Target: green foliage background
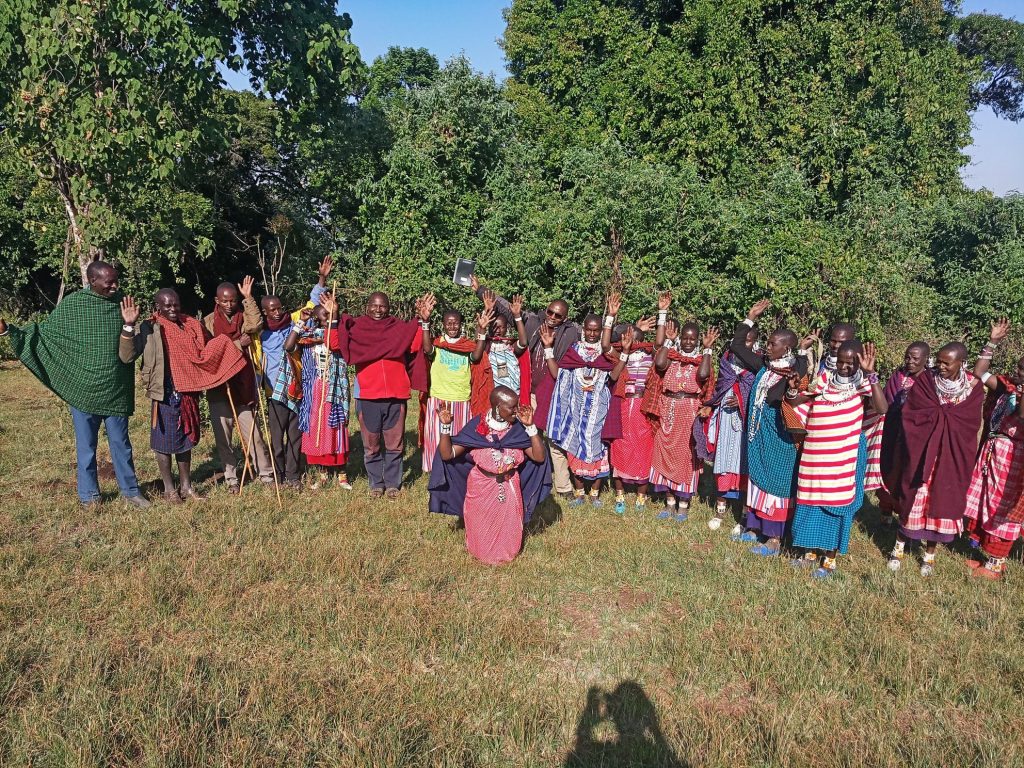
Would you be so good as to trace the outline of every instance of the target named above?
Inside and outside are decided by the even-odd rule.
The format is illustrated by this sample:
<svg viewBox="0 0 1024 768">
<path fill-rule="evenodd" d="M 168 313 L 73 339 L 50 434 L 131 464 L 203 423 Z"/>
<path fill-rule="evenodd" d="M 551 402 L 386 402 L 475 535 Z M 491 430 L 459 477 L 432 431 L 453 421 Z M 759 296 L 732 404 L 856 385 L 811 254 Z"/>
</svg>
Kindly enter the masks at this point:
<svg viewBox="0 0 1024 768">
<path fill-rule="evenodd" d="M 1024 26 L 986 13 L 959 17 L 956 2 L 885 0 L 793 3 L 774 0 L 513 0 L 503 43 L 512 77 L 502 84 L 478 74 L 461 58 L 441 65 L 427 50 L 394 48 L 367 67 L 347 37 L 352 20 L 325 1 L 164 5 L 151 0 L 114 4 L 53 0 L 45 4 L 15 3 L 0 25 L 3 134 L 0 143 L 0 302 L 17 315 L 46 310 L 77 277 L 75 256 L 101 253 L 125 266 L 127 289 L 142 295 L 174 282 L 195 310 L 218 282 L 260 272 L 255 253 L 285 253 L 275 288 L 293 303 L 302 300 L 324 254 L 335 258 L 339 288 L 349 308 L 358 309 L 368 291 L 384 288 L 403 306 L 427 289 L 469 313 L 477 300 L 449 280 L 456 257 L 475 258 L 483 280 L 504 293 L 523 292 L 531 304 L 565 296 L 575 316 L 599 308 L 610 286 L 623 289 L 627 315 L 650 313 L 657 290 L 672 288 L 682 314 L 728 327 L 762 296 L 772 297 L 774 318 L 805 332 L 839 319 L 857 321 L 892 365 L 912 339 L 978 338 L 996 313 L 1024 323 L 1024 198 L 969 191 L 959 178 L 973 110 L 986 105 L 1008 119 L 1021 118 Z M 246 68 L 255 92 L 227 91 L 220 71 Z M 82 206 L 81 242 L 71 237 L 65 199 Z M 117 48 L 122 38 L 144 47 L 149 68 Z"/>
</svg>

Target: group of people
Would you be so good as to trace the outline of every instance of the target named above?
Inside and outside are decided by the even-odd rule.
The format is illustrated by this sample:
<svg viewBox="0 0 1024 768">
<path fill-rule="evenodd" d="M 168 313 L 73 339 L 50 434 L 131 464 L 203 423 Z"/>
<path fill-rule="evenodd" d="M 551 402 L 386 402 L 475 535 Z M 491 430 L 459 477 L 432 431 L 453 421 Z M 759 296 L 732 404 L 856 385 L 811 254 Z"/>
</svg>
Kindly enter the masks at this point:
<svg viewBox="0 0 1024 768">
<path fill-rule="evenodd" d="M 976 575 L 999 580 L 1022 521 L 1024 359 L 1010 376 L 995 376 L 987 369 L 1010 324 L 997 321 L 971 372 L 965 345 L 951 342 L 932 355 L 926 342 L 914 342 L 884 387 L 876 371 L 876 350 L 848 323 L 833 324 L 819 361 L 816 334 L 801 339 L 786 327 L 763 332 L 757 324 L 770 302 L 755 303 L 716 359 L 717 331 L 671 317 L 672 296 L 660 294 L 655 315 L 622 323 L 618 294 L 608 296 L 605 314 L 571 322 L 566 301 L 551 301 L 543 311 L 528 311 L 521 296 L 505 299 L 472 279 L 482 307 L 470 339 L 459 311 L 444 311 L 437 336 L 432 326 L 437 299 L 429 292 L 417 300 L 414 320 L 393 317 L 387 295 L 373 292 L 359 317 L 341 312 L 327 281 L 333 264 L 323 261 L 307 305 L 290 313 L 274 294 L 253 299 L 253 278 L 217 286 L 213 311 L 200 320 L 184 314 L 174 289 L 157 291 L 150 318 L 118 290 L 117 270 L 101 261 L 89 265 L 87 288 L 67 296 L 45 321 L 19 328 L 0 324 L 27 368 L 71 406 L 78 454 L 78 494 L 83 505 L 99 504 L 95 453 L 100 423 L 105 424 L 120 491 L 133 505 L 148 507 L 135 475 L 126 421 L 134 409 L 135 364 L 150 404 L 150 438 L 168 503 L 201 498 L 191 479 L 191 452 L 200 438 L 200 395 L 206 393 L 212 430 L 229 492 L 240 493 L 246 480 L 297 488 L 305 471 L 311 486 L 351 489 L 347 472 L 350 418 L 356 413 L 371 496 L 397 498 L 402 484 L 405 423 L 411 391 L 419 391 L 419 434 L 432 511 L 453 515 L 464 525 L 468 550 L 484 563 L 507 563 L 521 551 L 525 524 L 552 489 L 574 507 L 605 505 L 605 481 L 611 484 L 615 514 L 627 513 L 626 489 L 635 491 L 633 509 L 644 512 L 656 497 L 656 519 L 685 522 L 703 471 L 711 470 L 717 497 L 709 528 L 719 530 L 733 507 L 739 518 L 731 536 L 767 558 L 794 551 L 793 563 L 827 579 L 847 550 L 851 527 L 867 491 L 876 491 L 882 512 L 897 528 L 888 568 L 898 570 L 912 545 L 922 543 L 921 574 L 932 574 L 937 548 L 965 532 L 983 557 L 969 561 Z M 232 444 L 237 433 L 244 461 L 238 461 Z"/>
</svg>

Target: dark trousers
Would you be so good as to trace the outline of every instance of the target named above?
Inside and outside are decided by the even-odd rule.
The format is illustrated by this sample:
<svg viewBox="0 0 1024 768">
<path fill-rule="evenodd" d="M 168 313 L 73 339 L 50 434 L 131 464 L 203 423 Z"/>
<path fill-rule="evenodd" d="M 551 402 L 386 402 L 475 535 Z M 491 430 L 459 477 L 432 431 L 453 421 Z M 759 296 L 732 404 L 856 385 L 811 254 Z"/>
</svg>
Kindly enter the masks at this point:
<svg viewBox="0 0 1024 768">
<path fill-rule="evenodd" d="M 390 399 L 386 400 L 359 400 L 359 419 L 364 449 L 364 464 L 368 476 L 370 488 L 398 489 L 401 485 L 405 422 L 407 403 L 401 400 Z"/>
<path fill-rule="evenodd" d="M 299 414 L 277 400 L 269 400 L 269 408 L 268 412 L 271 447 L 277 472 L 285 482 L 298 482 L 300 478 L 302 433 L 299 427 Z"/>
</svg>

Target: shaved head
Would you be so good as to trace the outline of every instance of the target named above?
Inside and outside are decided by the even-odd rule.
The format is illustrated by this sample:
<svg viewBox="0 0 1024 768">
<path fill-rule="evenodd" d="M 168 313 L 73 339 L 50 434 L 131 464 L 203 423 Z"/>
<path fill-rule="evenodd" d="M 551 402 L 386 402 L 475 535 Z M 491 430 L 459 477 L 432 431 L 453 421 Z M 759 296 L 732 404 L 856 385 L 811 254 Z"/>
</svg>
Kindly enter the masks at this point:
<svg viewBox="0 0 1024 768">
<path fill-rule="evenodd" d="M 223 282 L 216 287 L 216 295 L 237 295 L 238 291 L 236 286 L 230 282 Z"/>
<path fill-rule="evenodd" d="M 962 342 L 952 342 L 941 347 L 938 354 L 942 355 L 946 354 L 951 355 L 955 360 L 963 362 L 966 358 L 968 353 L 967 347 Z"/>
<path fill-rule="evenodd" d="M 160 303 L 163 298 L 169 298 L 180 299 L 175 289 L 171 288 L 165 288 L 158 290 L 154 296 L 154 303 Z"/>
<path fill-rule="evenodd" d="M 116 273 L 116 268 L 112 265 L 106 262 L 97 260 L 90 263 L 86 270 L 86 274 L 87 280 L 91 281 L 97 279 L 105 273 L 110 272 Z"/>
<path fill-rule="evenodd" d="M 502 401 L 516 403 L 518 402 L 518 395 L 510 388 L 506 386 L 497 386 L 492 391 L 489 398 L 490 406 L 495 407 L 501 403 Z"/>
</svg>

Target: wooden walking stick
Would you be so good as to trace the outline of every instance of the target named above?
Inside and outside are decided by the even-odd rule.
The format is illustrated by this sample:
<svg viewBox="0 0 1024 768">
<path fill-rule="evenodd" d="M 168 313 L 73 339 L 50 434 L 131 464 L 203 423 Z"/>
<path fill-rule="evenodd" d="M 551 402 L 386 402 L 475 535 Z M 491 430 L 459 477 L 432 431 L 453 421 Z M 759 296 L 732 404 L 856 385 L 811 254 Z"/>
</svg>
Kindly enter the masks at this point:
<svg viewBox="0 0 1024 768">
<path fill-rule="evenodd" d="M 242 474 L 239 487 L 240 492 L 244 487 L 246 469 L 249 470 L 250 479 L 255 479 L 258 468 L 258 464 L 256 460 L 256 452 L 254 446 L 254 440 L 256 425 L 256 416 L 253 412 L 248 442 L 248 446 L 253 448 L 253 460 L 251 466 L 248 460 L 248 455 Z"/>
<path fill-rule="evenodd" d="M 336 297 L 337 281 L 335 280 L 333 285 L 332 294 L 334 301 L 332 308 L 329 313 L 329 318 L 325 334 L 325 348 L 326 350 L 324 367 L 322 372 L 321 379 L 322 386 L 321 391 L 320 403 L 316 443 L 319 449 L 323 424 L 325 420 L 324 413 L 331 360 L 330 339 L 331 327 L 333 323 L 334 315 L 334 307 L 337 301 Z"/>
<path fill-rule="evenodd" d="M 245 463 L 243 469 L 242 477 L 244 480 L 244 473 L 249 467 L 249 456 L 243 432 L 238 420 L 237 412 L 234 404 L 231 392 L 230 382 L 224 384 L 231 410 L 235 427 L 237 429 L 245 458 Z"/>
<path fill-rule="evenodd" d="M 276 462 L 274 454 L 273 446 L 269 431 L 267 413 L 267 409 L 264 403 L 263 392 L 263 388 L 260 384 L 254 363 L 253 368 L 254 378 L 257 390 L 257 400 L 263 424 L 263 434 L 267 445 L 274 477 L 274 483 L 277 501 L 279 509 L 282 509 L 282 505 L 278 475 L 276 468 Z"/>
</svg>

